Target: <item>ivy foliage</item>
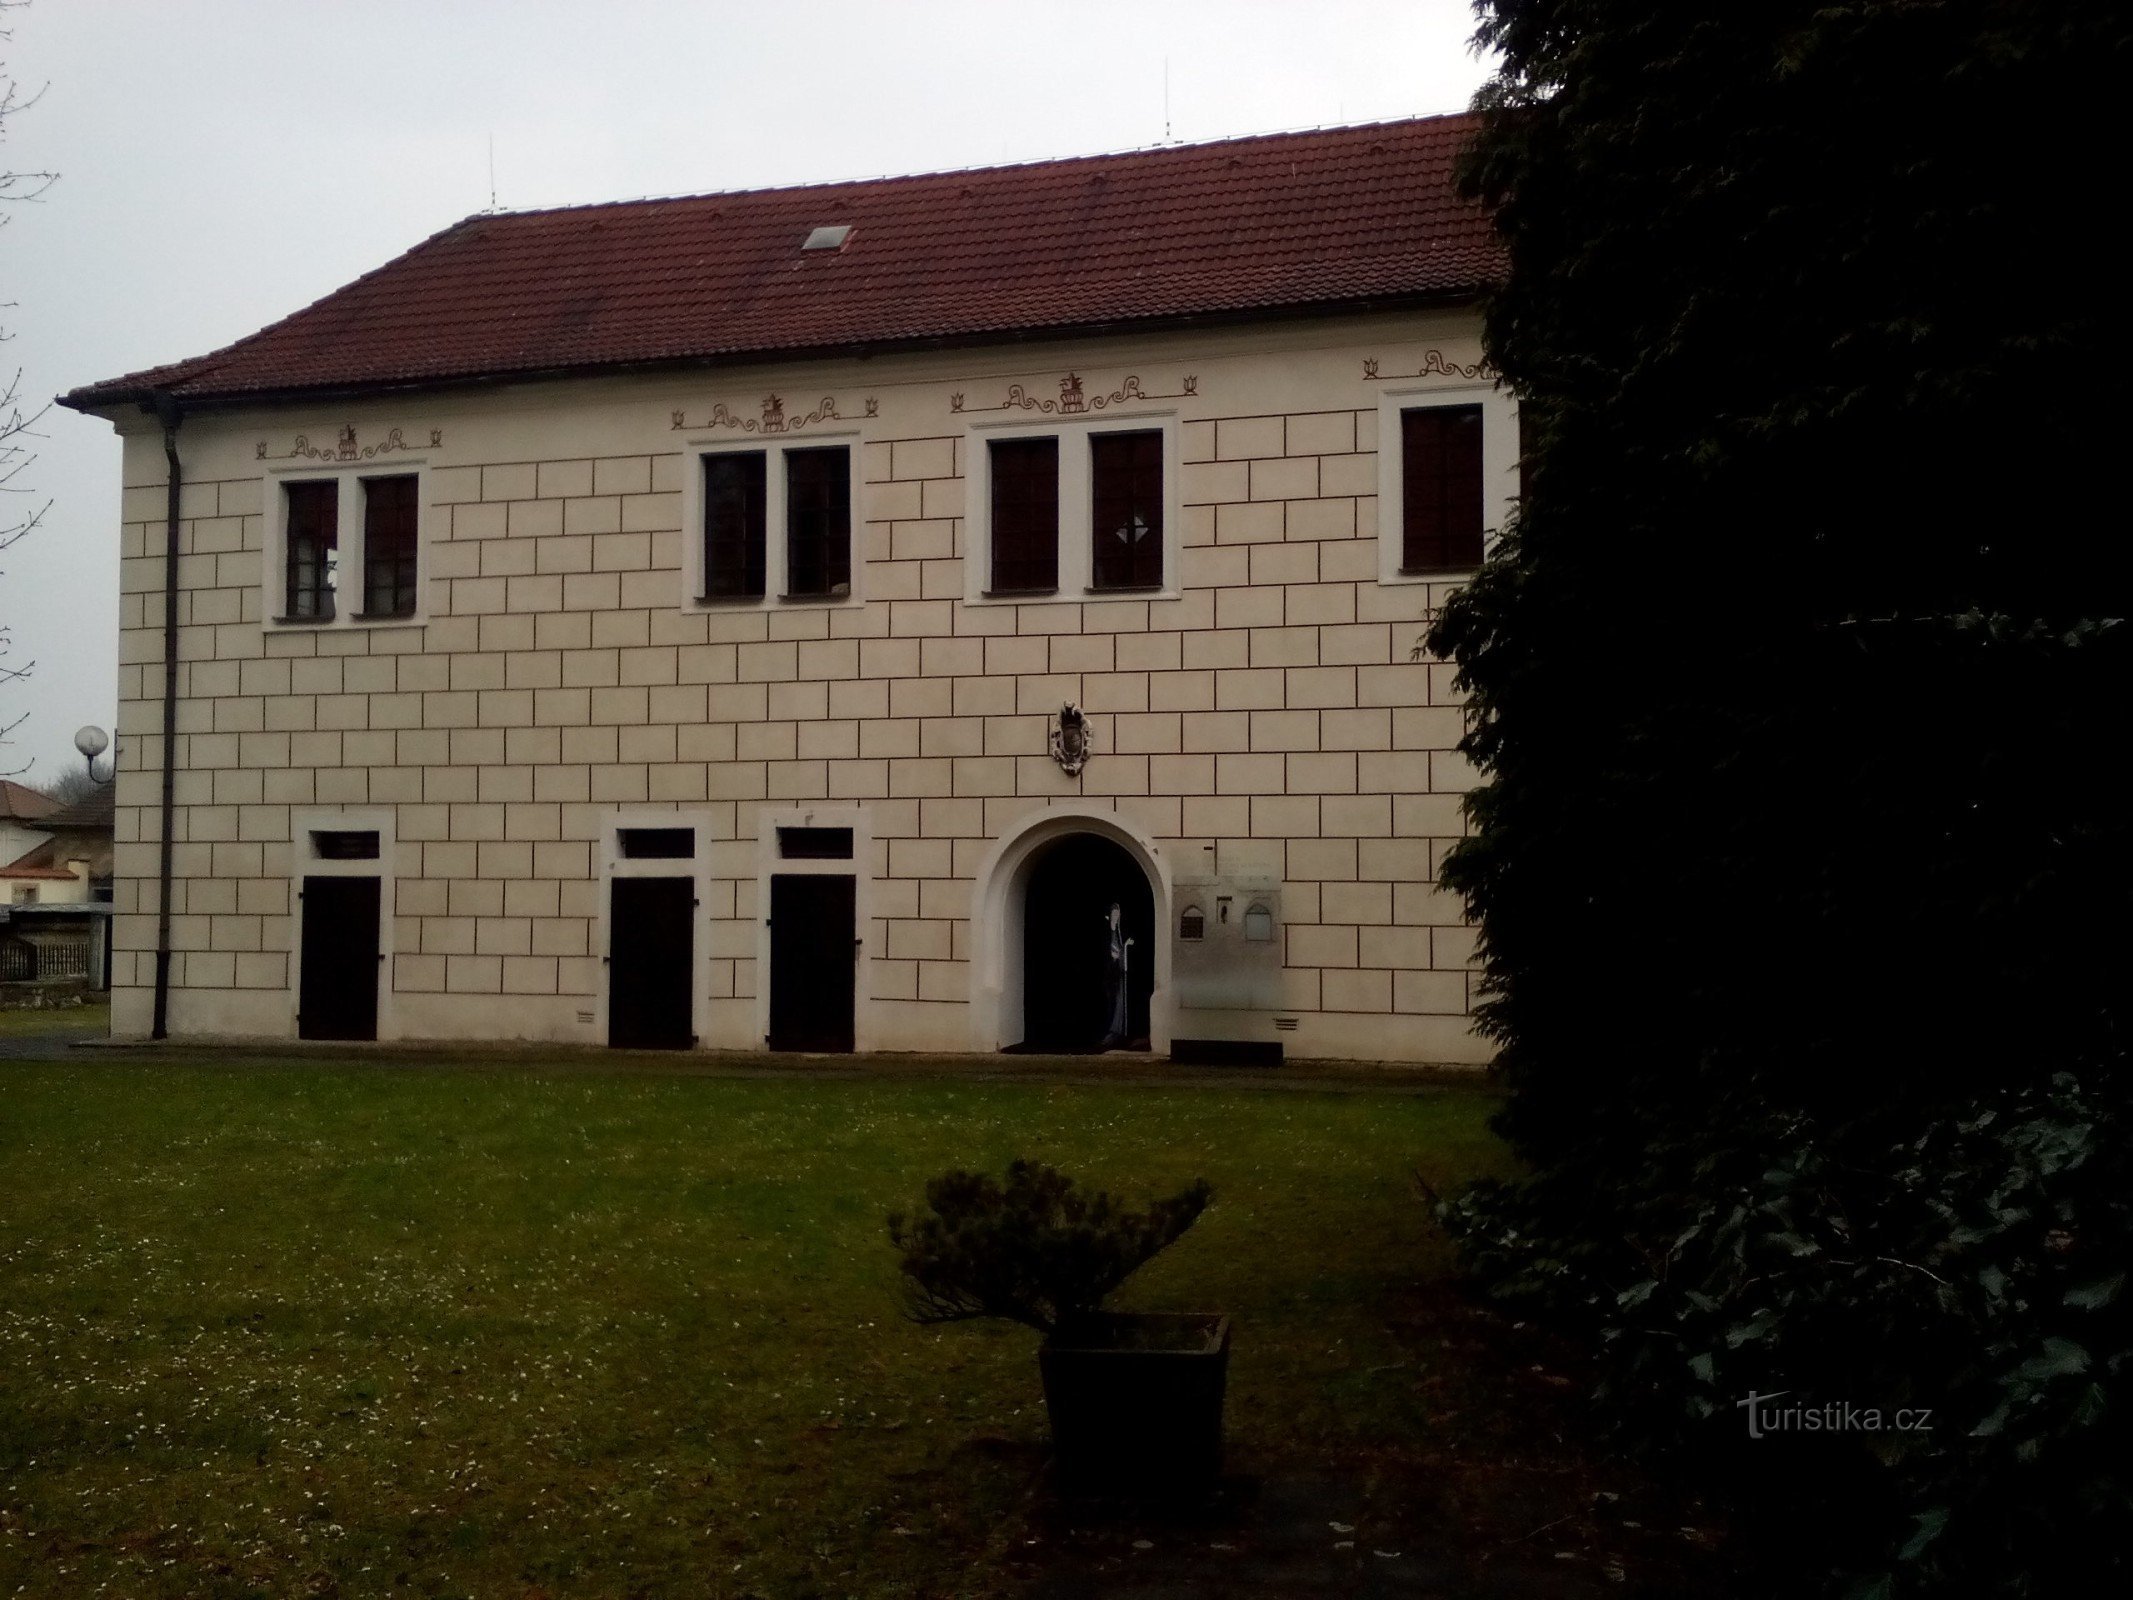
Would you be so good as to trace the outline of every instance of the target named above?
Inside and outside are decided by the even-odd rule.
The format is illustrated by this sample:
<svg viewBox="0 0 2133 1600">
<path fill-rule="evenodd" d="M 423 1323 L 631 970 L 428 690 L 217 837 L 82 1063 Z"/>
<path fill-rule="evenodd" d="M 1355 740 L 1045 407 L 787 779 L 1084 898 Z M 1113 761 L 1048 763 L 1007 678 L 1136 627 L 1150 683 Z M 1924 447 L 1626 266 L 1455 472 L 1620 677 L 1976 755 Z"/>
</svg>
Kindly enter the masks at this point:
<svg viewBox="0 0 2133 1600">
<path fill-rule="evenodd" d="M 928 1182 L 923 1211 L 888 1217 L 890 1241 L 900 1252 L 907 1314 L 922 1324 L 995 1317 L 1018 1321 L 1048 1335 L 1076 1317 L 1096 1311 L 1135 1271 L 1182 1236 L 1205 1210 L 1214 1192 L 1203 1179 L 1136 1212 L 1105 1191 L 1089 1189 L 1049 1165 L 1019 1160 L 1010 1163 L 1003 1179 L 957 1169 Z"/>
<path fill-rule="evenodd" d="M 1510 267 L 1487 312 L 1486 349 L 1524 412 L 1526 493 L 1514 526 L 1426 640 L 1457 663 L 1474 715 L 1466 747 L 1487 776 L 1444 874 L 1482 924 L 1486 1027 L 1512 1091 L 1501 1123 L 1534 1169 L 1444 1210 L 1490 1284 L 1600 1341 L 1605 1414 L 1632 1435 L 1724 1466 L 1787 1554 L 1876 1593 L 2056 1593 L 2070 1572 L 2125 1576 L 2129 1260 L 2127 973 L 2133 971 L 2133 849 L 2120 734 L 2132 696 L 2120 374 L 2130 350 L 2106 167 L 2133 52 L 2133 17 L 2103 0 L 1739 0 L 1483 0 L 1481 40 L 1501 54 L 1467 177 L 1495 208 Z M 1930 1428 L 1746 1440 L 1748 1393 L 1934 1414 Z"/>
</svg>

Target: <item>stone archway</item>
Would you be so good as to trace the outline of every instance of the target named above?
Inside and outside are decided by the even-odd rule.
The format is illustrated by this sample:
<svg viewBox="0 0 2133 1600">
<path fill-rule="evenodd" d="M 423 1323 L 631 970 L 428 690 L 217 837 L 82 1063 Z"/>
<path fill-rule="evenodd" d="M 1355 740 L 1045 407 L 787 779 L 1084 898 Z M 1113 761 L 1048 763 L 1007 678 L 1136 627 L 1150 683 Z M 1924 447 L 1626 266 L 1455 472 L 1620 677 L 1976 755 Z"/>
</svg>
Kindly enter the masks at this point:
<svg viewBox="0 0 2133 1600">
<path fill-rule="evenodd" d="M 1045 860 L 1071 863 L 1071 857 L 1054 854 L 1060 849 L 1084 853 L 1092 864 L 1121 857 L 1146 880 L 1146 941 L 1134 953 L 1145 962 L 1147 1038 L 1153 1053 L 1168 1053 L 1172 1032 L 1169 922 L 1171 891 L 1168 857 L 1154 841 L 1116 813 L 1054 807 L 1027 818 L 1006 833 L 982 859 L 975 877 L 973 903 L 972 1031 L 975 1048 L 996 1052 L 1025 1042 L 1030 1014 L 1025 976 L 1032 883 L 1045 895 Z M 1107 844 L 1118 856 L 1108 857 Z"/>
</svg>

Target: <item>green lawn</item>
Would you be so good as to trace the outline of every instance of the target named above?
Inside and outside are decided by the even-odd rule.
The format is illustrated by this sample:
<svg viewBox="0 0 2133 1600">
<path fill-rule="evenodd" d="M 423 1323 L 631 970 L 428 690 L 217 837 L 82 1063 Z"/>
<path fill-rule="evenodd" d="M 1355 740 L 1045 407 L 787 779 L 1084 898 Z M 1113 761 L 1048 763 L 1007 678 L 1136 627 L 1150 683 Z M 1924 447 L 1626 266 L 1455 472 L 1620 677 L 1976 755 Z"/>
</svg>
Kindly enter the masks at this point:
<svg viewBox="0 0 2133 1600">
<path fill-rule="evenodd" d="M 1445 1266 L 1411 1182 L 1418 1165 L 1440 1184 L 1500 1163 L 1480 1089 L 1401 1094 L 897 1081 L 751 1081 L 656 1074 L 103 1061 L 0 1064 L 0 1593 L 51 1596 L 985 1594 L 1008 1588 L 1041 1472 L 1043 1421 L 1030 1333 L 982 1324 L 920 1329 L 900 1319 L 881 1217 L 941 1169 L 1031 1155 L 1141 1196 L 1205 1174 L 1218 1197 L 1199 1227 L 1128 1287 L 1129 1305 L 1232 1312 L 1231 1461 L 1248 1470 L 1340 1470 L 1409 1448 L 1430 1411 L 1458 1408 L 1409 1303 Z"/>
<path fill-rule="evenodd" d="M 96 1004 L 83 1006 L 30 1009 L 0 1009 L 0 1038 L 78 1035 L 93 1036 L 108 1034 L 109 1028 L 109 1004 Z"/>
</svg>

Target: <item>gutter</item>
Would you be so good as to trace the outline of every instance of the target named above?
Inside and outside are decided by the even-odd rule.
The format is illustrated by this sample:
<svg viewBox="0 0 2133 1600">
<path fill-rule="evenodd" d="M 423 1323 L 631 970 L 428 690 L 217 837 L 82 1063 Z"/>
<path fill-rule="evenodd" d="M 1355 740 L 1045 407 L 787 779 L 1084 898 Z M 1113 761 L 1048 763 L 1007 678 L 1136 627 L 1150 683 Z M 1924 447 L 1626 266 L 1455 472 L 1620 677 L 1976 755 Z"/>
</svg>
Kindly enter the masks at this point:
<svg viewBox="0 0 2133 1600">
<path fill-rule="evenodd" d="M 164 585 L 162 753 L 156 949 L 151 1039 L 162 1040 L 168 1038 L 168 1007 L 170 986 L 173 889 L 179 621 L 180 507 L 183 478 L 177 438 L 183 415 L 176 399 L 166 391 L 153 395 L 153 408 L 162 425 L 167 468 L 167 489 Z"/>
</svg>

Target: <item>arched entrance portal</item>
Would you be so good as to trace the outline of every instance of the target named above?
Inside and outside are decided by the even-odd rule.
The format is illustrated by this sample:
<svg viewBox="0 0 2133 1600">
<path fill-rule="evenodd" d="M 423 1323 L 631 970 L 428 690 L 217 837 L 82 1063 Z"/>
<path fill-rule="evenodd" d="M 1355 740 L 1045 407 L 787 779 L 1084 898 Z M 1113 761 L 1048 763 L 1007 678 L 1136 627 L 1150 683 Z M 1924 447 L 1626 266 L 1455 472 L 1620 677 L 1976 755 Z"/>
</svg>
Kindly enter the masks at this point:
<svg viewBox="0 0 2133 1600">
<path fill-rule="evenodd" d="M 1042 846 L 1028 862 L 1022 909 L 1023 1048 L 1038 1051 L 1093 1051 L 1106 1046 L 1147 1049 L 1150 1035 L 1150 1000 L 1155 978 L 1154 897 L 1146 871 L 1122 845 L 1095 833 L 1076 831 Z M 1117 1021 L 1113 999 L 1111 910 L 1118 908 L 1125 953 L 1125 1025 L 1121 1037 L 1109 1038 Z"/>
<path fill-rule="evenodd" d="M 1029 894 L 1039 866 L 1057 846 L 1085 838 L 1115 846 L 1141 877 L 1152 900 L 1151 929 L 1167 927 L 1170 914 L 1170 868 L 1163 846 L 1127 817 L 1107 808 L 1068 801 L 1027 813 L 1004 831 L 976 865 L 971 909 L 971 1045 L 979 1051 L 1010 1049 L 1025 1043 L 1030 1012 L 1024 994 L 1031 965 L 1025 957 Z M 1163 1054 L 1171 1046 L 1171 956 L 1168 939 L 1153 938 L 1133 949 L 1144 990 L 1150 1050 Z M 1097 908 L 1096 934 L 1107 945 L 1102 919 L 1110 901 Z M 1055 980 L 1040 967 L 1036 973 L 1038 987 L 1051 986 Z M 1077 914 L 1054 903 L 1055 920 Z M 1120 894 L 1122 914 L 1129 899 L 1137 903 L 1139 894 Z"/>
</svg>

